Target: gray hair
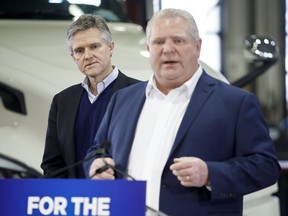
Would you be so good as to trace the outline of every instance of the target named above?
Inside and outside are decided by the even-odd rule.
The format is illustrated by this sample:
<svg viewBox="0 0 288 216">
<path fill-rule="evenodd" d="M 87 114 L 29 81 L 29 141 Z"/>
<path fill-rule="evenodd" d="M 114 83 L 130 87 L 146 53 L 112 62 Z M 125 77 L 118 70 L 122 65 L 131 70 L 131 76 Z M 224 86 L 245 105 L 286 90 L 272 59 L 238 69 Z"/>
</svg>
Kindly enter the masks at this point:
<svg viewBox="0 0 288 216">
<path fill-rule="evenodd" d="M 68 46 L 70 52 L 73 53 L 72 44 L 72 42 L 74 34 L 80 31 L 85 31 L 92 28 L 96 28 L 96 29 L 100 30 L 103 39 L 107 45 L 110 45 L 112 41 L 112 37 L 110 31 L 110 30 L 104 18 L 98 15 L 89 14 L 85 14 L 80 16 L 77 20 L 72 23 L 68 29 L 66 36 L 66 42 Z"/>
<path fill-rule="evenodd" d="M 151 36 L 151 32 L 152 26 L 155 20 L 165 18 L 174 18 L 178 17 L 181 18 L 187 22 L 187 26 L 192 35 L 195 40 L 199 40 L 200 38 L 198 28 L 194 18 L 190 13 L 184 10 L 180 9 L 171 8 L 167 8 L 159 11 L 155 13 L 149 21 L 146 28 L 146 36 L 147 44 L 149 41 Z"/>
</svg>

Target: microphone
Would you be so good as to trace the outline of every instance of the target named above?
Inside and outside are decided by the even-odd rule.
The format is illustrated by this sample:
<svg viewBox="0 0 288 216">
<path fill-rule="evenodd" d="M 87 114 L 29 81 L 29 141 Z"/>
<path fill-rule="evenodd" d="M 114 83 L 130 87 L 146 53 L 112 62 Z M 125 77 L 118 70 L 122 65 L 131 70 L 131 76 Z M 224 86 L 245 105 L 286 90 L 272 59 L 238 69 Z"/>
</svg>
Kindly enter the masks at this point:
<svg viewBox="0 0 288 216">
<path fill-rule="evenodd" d="M 135 181 L 137 180 L 126 172 L 124 172 L 121 170 L 107 163 L 105 159 L 102 156 L 102 158 L 104 165 L 96 170 L 94 174 L 89 178 L 93 178 L 95 175 L 103 173 L 105 171 L 110 168 L 115 171 L 115 172 L 120 174 L 122 175 L 124 179 L 130 178 L 130 179 Z"/>
<path fill-rule="evenodd" d="M 104 160 L 104 156 L 107 152 L 107 151 L 110 146 L 110 142 L 108 141 L 107 141 L 103 143 L 100 148 L 99 148 L 95 151 L 99 153 L 95 155 L 101 155 L 101 157 L 104 163 L 104 166 L 101 167 L 97 169 L 93 175 L 89 177 L 92 178 L 96 175 L 99 174 L 100 174 L 107 170 L 107 169 L 112 168 L 114 171 L 114 168 Z M 90 157 L 89 158 L 90 160 Z"/>
<path fill-rule="evenodd" d="M 117 174 L 118 173 L 123 176 L 124 179 L 128 179 L 129 178 L 133 181 L 137 181 L 134 177 L 130 175 L 126 172 L 123 171 L 115 166 L 113 166 L 106 162 L 105 158 L 104 160 L 104 156 L 107 152 L 107 150 L 110 146 L 110 144 L 108 141 L 109 145 L 107 145 L 101 150 L 102 154 L 101 157 L 104 163 L 104 165 L 96 170 L 94 174 L 91 177 L 90 175 L 90 180 L 94 176 L 98 174 L 100 174 L 104 172 L 108 169 L 110 168 L 114 170 Z M 160 211 L 154 209 L 146 205 L 146 215 L 149 216 L 168 216 L 168 215 Z"/>
<path fill-rule="evenodd" d="M 99 149 L 98 147 L 94 154 L 92 154 L 87 158 L 85 158 L 74 163 L 59 169 L 55 171 L 48 174 L 44 175 L 38 178 L 52 178 L 62 173 L 75 167 L 84 163 L 84 162 L 89 160 L 93 158 L 98 155 L 99 155 L 103 156 L 106 152 L 107 150 L 110 146 L 110 142 L 106 141 L 104 141 L 104 142 L 100 144 Z M 103 172 L 106 170 L 102 171 Z"/>
</svg>

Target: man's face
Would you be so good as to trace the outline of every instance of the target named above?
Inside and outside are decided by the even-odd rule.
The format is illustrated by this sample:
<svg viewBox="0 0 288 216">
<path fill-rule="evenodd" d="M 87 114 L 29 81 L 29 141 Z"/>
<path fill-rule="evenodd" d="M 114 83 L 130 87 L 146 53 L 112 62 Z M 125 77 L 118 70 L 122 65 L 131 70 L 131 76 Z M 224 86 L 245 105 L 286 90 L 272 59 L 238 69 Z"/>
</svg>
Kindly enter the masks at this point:
<svg viewBox="0 0 288 216">
<path fill-rule="evenodd" d="M 200 55 L 201 44 L 201 40 L 196 41 L 192 36 L 192 34 L 188 29 L 186 22 L 180 18 L 159 19 L 155 21 L 151 29 L 151 33 L 149 41 L 147 47 L 150 53 L 150 62 L 156 79 L 156 83 L 161 86 L 165 88 L 174 88 L 178 87 L 192 77 L 198 67 L 198 59 Z"/>
<path fill-rule="evenodd" d="M 81 72 L 89 77 L 100 77 L 104 79 L 111 71 L 112 69 L 111 63 L 111 59 L 112 53 L 114 46 L 113 42 L 108 46 L 102 38 L 99 29 L 93 28 L 87 30 L 78 32 L 74 34 L 72 41 L 72 47 L 73 53 L 71 54 L 78 67 Z"/>
</svg>

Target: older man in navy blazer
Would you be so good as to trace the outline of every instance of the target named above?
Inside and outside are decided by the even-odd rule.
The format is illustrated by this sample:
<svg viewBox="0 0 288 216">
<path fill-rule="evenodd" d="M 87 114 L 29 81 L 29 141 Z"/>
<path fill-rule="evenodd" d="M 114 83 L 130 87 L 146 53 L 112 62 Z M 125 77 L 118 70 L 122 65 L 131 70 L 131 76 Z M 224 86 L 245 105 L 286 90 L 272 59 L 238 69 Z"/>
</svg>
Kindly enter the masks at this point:
<svg viewBox="0 0 288 216">
<path fill-rule="evenodd" d="M 136 179 L 147 181 L 147 191 L 146 204 L 153 209 L 161 211 L 169 215 L 177 215 L 181 216 L 190 215 L 196 216 L 217 215 L 242 215 L 243 207 L 243 196 L 271 185 L 277 181 L 280 174 L 280 167 L 277 160 L 275 150 L 257 98 L 253 94 L 229 85 L 208 75 L 198 63 L 201 47 L 201 43 L 196 24 L 192 16 L 188 12 L 177 9 L 166 9 L 155 14 L 149 22 L 147 28 L 147 46 L 150 53 L 150 61 L 154 73 L 148 82 L 140 83 L 119 91 L 113 96 L 95 139 L 94 144 L 86 156 L 87 160 L 84 165 L 86 176 L 93 179 L 104 179 L 127 178 L 122 174 L 127 173 Z M 110 142 L 110 146 L 104 154 L 90 159 L 106 140 Z M 106 169 L 102 169 L 105 163 L 110 164 Z"/>
</svg>

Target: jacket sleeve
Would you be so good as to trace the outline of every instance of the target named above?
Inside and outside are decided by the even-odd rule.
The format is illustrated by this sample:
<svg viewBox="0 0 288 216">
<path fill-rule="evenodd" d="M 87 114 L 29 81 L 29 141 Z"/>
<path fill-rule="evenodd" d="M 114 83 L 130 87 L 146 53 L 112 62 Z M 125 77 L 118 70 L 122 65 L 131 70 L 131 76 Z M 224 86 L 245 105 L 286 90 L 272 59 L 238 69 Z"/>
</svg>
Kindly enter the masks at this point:
<svg viewBox="0 0 288 216">
<path fill-rule="evenodd" d="M 62 152 L 58 141 L 57 134 L 57 96 L 55 96 L 52 101 L 49 113 L 48 120 L 48 128 L 47 126 L 45 145 L 44 152 L 42 160 L 41 167 L 43 169 L 43 173 L 45 176 L 49 176 L 56 171 L 66 166 L 66 164 L 63 157 L 61 153 Z M 52 177 L 57 177 L 64 178 L 68 176 L 68 172 L 63 172 L 56 176 L 51 176 Z"/>
<path fill-rule="evenodd" d="M 274 145 L 269 135 L 269 131 L 263 116 L 260 105 L 255 95 L 251 94 L 247 94 L 244 98 L 239 109 L 237 120 L 237 124 L 235 128 L 235 157 L 225 161 L 213 161 L 207 162 L 209 171 L 209 179 L 210 177 L 212 192 L 211 190 L 212 199 L 221 199 L 232 198 L 240 195 L 241 196 L 267 187 L 273 184 L 278 180 L 281 170 L 277 159 Z"/>
</svg>

